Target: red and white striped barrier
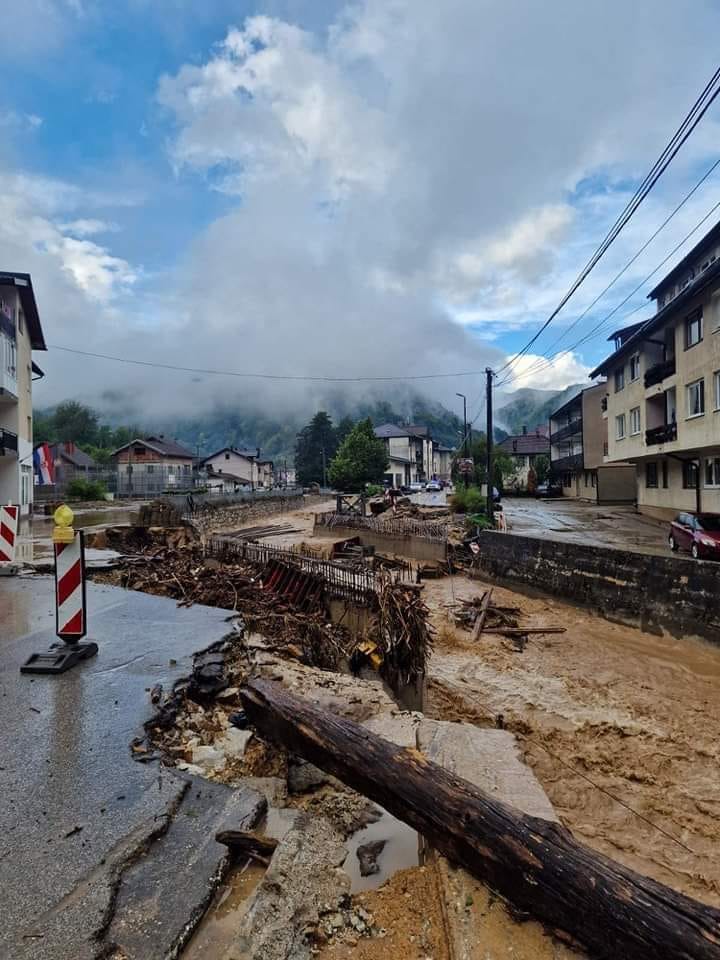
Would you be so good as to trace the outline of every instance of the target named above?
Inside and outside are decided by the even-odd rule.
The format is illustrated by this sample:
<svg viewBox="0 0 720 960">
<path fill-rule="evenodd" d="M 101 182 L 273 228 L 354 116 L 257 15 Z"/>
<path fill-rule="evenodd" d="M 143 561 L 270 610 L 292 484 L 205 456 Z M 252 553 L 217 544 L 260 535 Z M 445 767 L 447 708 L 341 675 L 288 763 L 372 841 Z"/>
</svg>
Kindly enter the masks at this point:
<svg viewBox="0 0 720 960">
<path fill-rule="evenodd" d="M 55 543 L 56 617 L 56 634 L 63 640 L 69 643 L 75 643 L 86 635 L 86 603 L 83 532 L 81 531 L 74 535 L 73 541 L 66 543 Z"/>
<path fill-rule="evenodd" d="M 13 563 L 15 558 L 19 509 L 17 505 L 0 506 L 0 563 Z"/>
</svg>

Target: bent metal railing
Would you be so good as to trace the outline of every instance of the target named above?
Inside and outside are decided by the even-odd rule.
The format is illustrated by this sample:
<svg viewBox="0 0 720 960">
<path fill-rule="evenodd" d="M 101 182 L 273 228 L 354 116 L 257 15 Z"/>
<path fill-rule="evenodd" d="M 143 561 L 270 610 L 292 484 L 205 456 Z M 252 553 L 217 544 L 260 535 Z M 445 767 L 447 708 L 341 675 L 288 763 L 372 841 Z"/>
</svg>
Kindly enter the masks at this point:
<svg viewBox="0 0 720 960">
<path fill-rule="evenodd" d="M 226 537 L 216 536 L 208 539 L 205 549 L 207 554 L 221 560 L 228 561 L 245 562 L 258 567 L 265 567 L 274 562 L 279 562 L 322 579 L 328 594 L 336 598 L 349 600 L 361 603 L 372 603 L 377 595 L 377 576 L 375 571 L 367 569 L 352 569 L 335 562 L 306 556 L 293 550 L 281 548 L 268 544 L 237 540 Z"/>
</svg>

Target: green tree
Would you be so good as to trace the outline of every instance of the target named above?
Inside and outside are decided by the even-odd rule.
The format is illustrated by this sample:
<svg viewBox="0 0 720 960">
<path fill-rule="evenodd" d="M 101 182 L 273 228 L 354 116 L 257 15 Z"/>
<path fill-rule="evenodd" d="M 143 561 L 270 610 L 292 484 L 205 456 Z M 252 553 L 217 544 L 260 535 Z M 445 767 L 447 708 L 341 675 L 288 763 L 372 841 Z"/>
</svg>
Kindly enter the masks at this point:
<svg viewBox="0 0 720 960">
<path fill-rule="evenodd" d="M 337 446 L 339 447 L 353 429 L 355 422 L 350 416 L 344 416 L 340 421 L 336 429 L 336 436 Z"/>
<path fill-rule="evenodd" d="M 329 468 L 329 479 L 333 486 L 346 492 L 363 492 L 367 483 L 377 483 L 381 481 L 389 463 L 385 444 L 382 440 L 375 437 L 371 420 L 369 418 L 356 424 L 341 445 Z"/>
<path fill-rule="evenodd" d="M 331 419 L 325 411 L 319 411 L 297 436 L 295 448 L 295 466 L 298 482 L 302 485 L 306 486 L 311 483 L 317 483 L 324 485 L 327 468 L 337 449 L 337 439 L 336 432 Z"/>
<path fill-rule="evenodd" d="M 94 410 L 76 401 L 69 400 L 61 403 L 56 407 L 53 417 L 55 439 L 59 441 L 73 441 L 82 445 L 86 444 L 91 445 L 96 443 L 98 431 L 98 417 Z"/>
</svg>

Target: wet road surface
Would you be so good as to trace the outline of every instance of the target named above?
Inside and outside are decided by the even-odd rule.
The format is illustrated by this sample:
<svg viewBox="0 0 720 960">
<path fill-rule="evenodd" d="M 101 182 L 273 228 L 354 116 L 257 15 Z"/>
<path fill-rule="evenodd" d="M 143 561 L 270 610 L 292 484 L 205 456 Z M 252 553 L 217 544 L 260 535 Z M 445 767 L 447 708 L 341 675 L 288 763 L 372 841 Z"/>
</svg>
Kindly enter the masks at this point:
<svg viewBox="0 0 720 960">
<path fill-rule="evenodd" d="M 92 584 L 88 586 L 90 636 L 99 643 L 99 655 L 60 676 L 21 676 L 18 669 L 32 652 L 45 651 L 54 640 L 53 581 L 50 577 L 0 579 L 0 765 L 3 796 L 0 813 L 0 956 L 9 960 L 82 958 L 93 955 L 88 940 L 101 924 L 112 901 L 113 884 L 125 859 L 164 825 L 183 795 L 187 782 L 155 763 L 141 764 L 131 758 L 129 745 L 151 713 L 148 689 L 160 682 L 168 690 L 176 679 L 190 672 L 193 653 L 221 639 L 228 632 L 227 611 L 199 606 L 180 610 L 172 600 Z"/>
<path fill-rule="evenodd" d="M 632 505 L 609 505 L 605 506 L 568 500 L 537 500 L 530 498 L 504 498 L 503 505 L 510 533 L 521 535 L 589 545 L 609 547 L 659 555 L 670 556 L 667 544 L 668 525 L 638 513 Z"/>
</svg>

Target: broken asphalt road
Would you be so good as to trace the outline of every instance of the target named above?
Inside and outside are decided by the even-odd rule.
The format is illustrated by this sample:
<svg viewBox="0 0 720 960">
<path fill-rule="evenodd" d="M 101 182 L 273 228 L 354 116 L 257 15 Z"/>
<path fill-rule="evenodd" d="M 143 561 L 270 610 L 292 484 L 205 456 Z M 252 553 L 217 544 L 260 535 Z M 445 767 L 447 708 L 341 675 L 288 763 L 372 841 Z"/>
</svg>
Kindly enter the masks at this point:
<svg viewBox="0 0 720 960">
<path fill-rule="evenodd" d="M 115 939 L 128 938 L 129 957 L 140 956 L 132 947 L 143 942 L 142 958 L 164 957 L 211 896 L 213 883 L 224 862 L 226 849 L 206 838 L 222 827 L 250 829 L 262 814 L 263 800 L 252 791 L 239 793 L 204 781 L 193 782 L 155 763 L 133 761 L 129 745 L 153 711 L 148 690 L 160 682 L 168 691 L 175 680 L 190 673 L 193 653 L 218 641 L 228 632 L 227 611 L 198 606 L 180 610 L 172 600 L 92 584 L 88 586 L 90 636 L 99 643 L 99 655 L 61 676 L 22 676 L 18 670 L 30 653 L 45 650 L 54 639 L 53 580 L 36 577 L 0 581 L 0 878 L 0 955 L 9 960 L 83 960 L 95 957 Z M 164 898 L 162 923 L 143 892 L 158 899 L 162 882 L 177 895 Z M 119 914 L 124 903 L 130 912 L 153 920 L 140 929 Z"/>
</svg>

